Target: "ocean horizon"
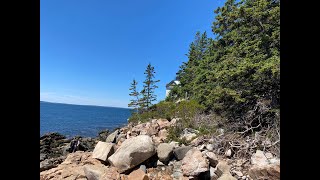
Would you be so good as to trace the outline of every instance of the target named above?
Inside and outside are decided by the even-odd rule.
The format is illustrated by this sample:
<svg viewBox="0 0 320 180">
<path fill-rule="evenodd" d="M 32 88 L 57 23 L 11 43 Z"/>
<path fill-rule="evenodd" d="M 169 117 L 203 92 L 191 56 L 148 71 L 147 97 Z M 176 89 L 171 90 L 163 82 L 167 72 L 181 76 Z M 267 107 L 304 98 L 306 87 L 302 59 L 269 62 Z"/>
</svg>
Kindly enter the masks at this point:
<svg viewBox="0 0 320 180">
<path fill-rule="evenodd" d="M 107 129 L 110 131 L 118 127 L 124 126 L 128 123 L 127 120 L 131 114 L 131 108 L 111 107 L 92 105 L 80 105 L 60 103 L 40 101 L 40 137 L 45 134 L 51 132 L 57 132 L 69 138 L 78 135 L 84 137 L 96 137 L 99 131 Z"/>
</svg>

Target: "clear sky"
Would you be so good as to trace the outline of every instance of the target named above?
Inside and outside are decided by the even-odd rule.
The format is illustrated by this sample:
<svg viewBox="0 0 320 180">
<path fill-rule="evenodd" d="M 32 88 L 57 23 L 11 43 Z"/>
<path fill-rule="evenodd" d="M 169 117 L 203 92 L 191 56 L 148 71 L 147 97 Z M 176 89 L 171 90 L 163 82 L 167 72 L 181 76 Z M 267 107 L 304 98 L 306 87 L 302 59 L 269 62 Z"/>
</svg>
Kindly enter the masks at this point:
<svg viewBox="0 0 320 180">
<path fill-rule="evenodd" d="M 77 104 L 122 107 L 127 107 L 130 98 L 129 93 L 130 84 L 134 77 L 138 82 L 138 90 L 141 90 L 144 79 L 144 72 L 149 61 L 155 68 L 156 78 L 160 80 L 157 91 L 158 101 L 165 99 L 165 85 L 173 79 L 182 62 L 187 60 L 186 52 L 188 52 L 189 44 L 193 41 L 196 31 L 207 31 L 209 37 L 213 37 L 211 26 L 214 19 L 214 11 L 218 6 L 222 6 L 225 1 L 219 0 L 90 0 L 40 0 L 40 100 L 44 101 Z"/>
</svg>

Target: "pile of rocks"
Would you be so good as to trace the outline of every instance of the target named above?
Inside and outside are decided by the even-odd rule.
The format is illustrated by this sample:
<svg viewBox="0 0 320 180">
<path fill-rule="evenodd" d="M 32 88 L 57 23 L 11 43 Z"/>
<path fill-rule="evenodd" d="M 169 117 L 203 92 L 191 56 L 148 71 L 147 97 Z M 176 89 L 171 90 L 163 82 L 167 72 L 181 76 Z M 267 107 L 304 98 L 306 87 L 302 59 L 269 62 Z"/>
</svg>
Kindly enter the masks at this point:
<svg viewBox="0 0 320 180">
<path fill-rule="evenodd" d="M 198 143 L 192 143 L 188 146 L 174 142 L 165 142 L 168 134 L 167 129 L 174 124 L 177 120 L 169 121 L 165 119 L 156 119 L 149 122 L 136 125 L 132 127 L 131 125 L 118 129 L 106 137 L 105 141 L 98 141 L 93 152 L 87 152 L 79 151 L 69 154 L 63 163 L 54 168 L 40 172 L 40 179 L 87 179 L 91 180 L 114 179 L 142 180 L 155 179 L 163 180 L 168 179 L 199 179 L 222 180 L 251 179 L 280 179 L 280 160 L 269 154 L 258 150 L 249 162 L 241 159 L 235 160 L 230 157 L 218 157 L 213 151 L 215 145 L 208 143 L 204 144 Z M 193 137 L 188 140 L 192 140 L 198 132 L 191 129 L 185 129 L 180 138 Z"/>
<path fill-rule="evenodd" d="M 40 137 L 40 171 L 51 169 L 51 168 L 56 167 L 64 161 L 69 153 L 70 153 L 70 144 L 72 139 L 67 138 L 64 136 L 58 133 L 48 133 Z M 82 138 L 80 143 L 79 146 L 79 150 L 82 151 L 92 151 L 94 148 L 98 140 L 97 138 Z"/>
</svg>

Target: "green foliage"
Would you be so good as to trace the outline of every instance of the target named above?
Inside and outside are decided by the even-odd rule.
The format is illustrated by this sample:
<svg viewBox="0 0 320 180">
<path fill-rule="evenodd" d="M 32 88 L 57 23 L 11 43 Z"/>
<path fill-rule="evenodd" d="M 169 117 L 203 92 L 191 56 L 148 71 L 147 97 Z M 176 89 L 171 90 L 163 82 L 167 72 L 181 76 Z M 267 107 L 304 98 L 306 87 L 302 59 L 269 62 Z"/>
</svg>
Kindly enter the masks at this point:
<svg viewBox="0 0 320 180">
<path fill-rule="evenodd" d="M 203 33 L 197 32 L 194 40 L 190 45 L 188 56 L 188 61 L 181 65 L 177 75 L 181 82 L 180 86 L 174 88 L 167 99 L 169 101 L 173 101 L 186 98 L 195 100 L 205 107 L 207 112 L 212 110 L 219 114 L 223 113 L 227 116 L 229 120 L 241 120 L 250 111 L 254 109 L 260 101 L 270 101 L 268 108 L 272 110 L 280 108 L 280 1 L 276 0 L 260 0 L 256 1 L 250 0 L 237 1 L 233 0 L 227 0 L 224 6 L 220 7 L 215 10 L 216 15 L 215 20 L 212 25 L 212 32 L 217 35 L 216 39 L 207 38 L 206 32 Z"/>
<path fill-rule="evenodd" d="M 166 101 L 162 101 L 158 103 L 155 108 L 157 113 L 156 117 L 159 118 L 164 118 L 170 120 L 175 116 L 175 114 L 176 104 L 172 102 Z"/>
<path fill-rule="evenodd" d="M 180 141 L 179 136 L 182 131 L 182 129 L 176 126 L 172 126 L 170 127 L 169 127 L 168 131 L 167 142 L 174 141 L 178 142 Z"/>
<path fill-rule="evenodd" d="M 199 114 L 203 112 L 204 108 L 205 107 L 201 105 L 194 100 L 189 100 L 191 101 L 182 101 L 177 105 L 176 110 L 176 116 L 180 118 L 181 118 L 182 126 L 185 128 L 189 127 L 191 128 L 193 127 L 192 123 L 190 123 L 193 118 L 194 118 L 196 114 Z"/>
<path fill-rule="evenodd" d="M 128 107 L 133 107 L 136 112 L 138 112 L 139 106 L 139 92 L 137 90 L 137 86 L 138 82 L 134 79 L 133 78 L 133 83 L 132 81 L 131 86 L 129 90 L 131 90 L 131 94 L 130 92 L 129 96 L 132 96 L 133 99 L 131 99 L 129 105 L 128 103 Z"/>
<path fill-rule="evenodd" d="M 133 123 L 136 124 L 139 122 L 143 123 L 151 120 L 152 119 L 156 118 L 157 114 L 156 111 L 146 111 L 142 113 L 132 113 L 132 115 L 130 116 L 128 121 Z"/>
<path fill-rule="evenodd" d="M 149 63 L 144 74 L 146 75 L 146 78 L 144 82 L 143 89 L 140 93 L 141 93 L 143 97 L 140 100 L 140 107 L 146 110 L 151 106 L 153 101 L 156 101 L 157 96 L 154 94 L 154 90 L 159 87 L 155 84 L 161 80 L 154 80 L 154 73 L 155 75 L 154 67 Z"/>
<path fill-rule="evenodd" d="M 183 130 L 181 126 L 173 126 L 168 129 L 168 135 L 166 141 L 166 142 L 170 142 L 173 141 L 178 142 L 181 146 L 181 144 L 188 145 L 189 143 L 184 136 L 182 139 L 179 138 L 181 133 L 182 133 L 182 129 Z"/>
</svg>

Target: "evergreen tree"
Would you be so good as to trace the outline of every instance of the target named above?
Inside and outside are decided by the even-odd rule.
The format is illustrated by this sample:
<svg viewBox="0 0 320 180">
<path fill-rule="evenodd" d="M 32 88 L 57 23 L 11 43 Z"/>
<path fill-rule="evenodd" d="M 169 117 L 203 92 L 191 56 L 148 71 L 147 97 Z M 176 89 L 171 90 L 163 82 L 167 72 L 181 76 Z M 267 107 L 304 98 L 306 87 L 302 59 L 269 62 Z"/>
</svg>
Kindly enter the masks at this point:
<svg viewBox="0 0 320 180">
<path fill-rule="evenodd" d="M 137 90 L 137 85 L 138 83 L 134 78 L 133 81 L 131 84 L 131 86 L 129 90 L 132 92 L 128 95 L 131 96 L 132 96 L 133 99 L 131 99 L 129 105 L 128 103 L 128 107 L 133 107 L 136 112 L 139 113 L 139 92 Z"/>
<path fill-rule="evenodd" d="M 142 83 L 144 83 L 143 88 L 143 89 L 141 92 L 142 96 L 143 96 L 140 102 L 140 105 L 142 109 L 147 109 L 151 106 L 153 101 L 156 101 L 156 95 L 154 94 L 154 90 L 159 87 L 154 84 L 158 82 L 161 80 L 154 80 L 154 73 L 155 75 L 154 67 L 149 63 L 144 74 L 146 75 L 146 80 Z"/>
<path fill-rule="evenodd" d="M 207 38 L 206 33 L 201 34 L 197 31 L 194 42 L 191 43 L 188 55 L 188 61 L 182 64 L 177 74 L 182 84 L 170 92 L 170 96 L 180 98 L 184 98 L 187 91 L 191 98 L 196 100 L 203 105 L 207 107 L 207 110 L 212 110 L 226 114 L 233 119 L 241 119 L 246 113 L 255 109 L 256 105 L 262 102 L 269 102 L 270 113 L 278 111 L 280 104 L 280 0 L 244 0 L 240 1 L 232 0 L 227 0 L 224 6 L 220 7 L 215 10 L 216 15 L 215 20 L 212 25 L 212 32 L 216 35 L 216 39 Z"/>
</svg>

